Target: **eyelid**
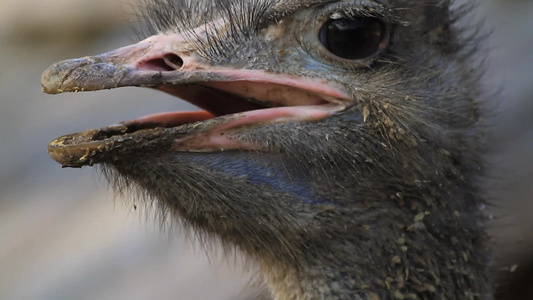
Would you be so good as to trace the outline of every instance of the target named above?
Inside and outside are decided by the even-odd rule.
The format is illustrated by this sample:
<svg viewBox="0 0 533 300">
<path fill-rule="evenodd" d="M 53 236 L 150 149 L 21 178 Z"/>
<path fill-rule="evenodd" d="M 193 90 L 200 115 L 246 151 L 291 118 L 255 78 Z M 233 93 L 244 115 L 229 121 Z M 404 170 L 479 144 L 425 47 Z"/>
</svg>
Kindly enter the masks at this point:
<svg viewBox="0 0 533 300">
<path fill-rule="evenodd" d="M 399 16 L 395 14 L 392 8 L 388 7 L 384 4 L 377 3 L 373 1 L 362 0 L 360 1 L 346 3 L 341 3 L 327 7 L 324 13 L 327 19 L 338 19 L 340 18 L 353 19 L 365 17 L 372 17 L 377 18 L 389 24 L 394 25 L 406 26 L 410 24 L 402 20 Z"/>
</svg>

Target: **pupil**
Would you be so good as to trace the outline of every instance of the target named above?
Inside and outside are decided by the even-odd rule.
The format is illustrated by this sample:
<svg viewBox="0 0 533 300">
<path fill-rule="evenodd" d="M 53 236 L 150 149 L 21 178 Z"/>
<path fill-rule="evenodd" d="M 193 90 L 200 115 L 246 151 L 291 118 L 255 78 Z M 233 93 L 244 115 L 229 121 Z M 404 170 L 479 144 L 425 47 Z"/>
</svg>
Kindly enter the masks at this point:
<svg viewBox="0 0 533 300">
<path fill-rule="evenodd" d="M 378 51 L 385 36 L 385 25 L 375 18 L 362 18 L 352 19 L 342 18 L 327 21 L 320 31 L 319 38 L 322 44 L 332 53 L 341 58 L 354 60 L 361 59 L 374 55 Z"/>
</svg>

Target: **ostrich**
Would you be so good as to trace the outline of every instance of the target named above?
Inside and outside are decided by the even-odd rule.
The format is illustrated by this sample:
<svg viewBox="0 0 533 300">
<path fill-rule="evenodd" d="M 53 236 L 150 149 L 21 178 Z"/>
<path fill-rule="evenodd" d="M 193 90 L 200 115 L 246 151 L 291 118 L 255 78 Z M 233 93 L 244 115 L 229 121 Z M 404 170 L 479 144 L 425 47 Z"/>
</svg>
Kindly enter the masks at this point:
<svg viewBox="0 0 533 300">
<path fill-rule="evenodd" d="M 139 43 L 95 56 L 57 62 L 44 72 L 41 83 L 46 93 L 101 90 L 126 86 L 148 87 L 179 97 L 204 109 L 197 112 L 168 112 L 143 117 L 104 128 L 63 136 L 49 143 L 49 155 L 65 167 L 100 165 L 117 188 L 136 187 L 163 211 L 203 236 L 217 238 L 228 247 L 238 249 L 257 266 L 271 299 L 492 299 L 491 260 L 483 210 L 485 202 L 479 183 L 483 176 L 483 134 L 478 69 L 471 59 L 477 44 L 456 21 L 468 14 L 469 7 L 454 6 L 449 0 L 410 1 L 406 0 L 225 0 L 213 1 L 159 0 L 147 2 L 144 15 L 148 29 L 147 37 Z"/>
</svg>

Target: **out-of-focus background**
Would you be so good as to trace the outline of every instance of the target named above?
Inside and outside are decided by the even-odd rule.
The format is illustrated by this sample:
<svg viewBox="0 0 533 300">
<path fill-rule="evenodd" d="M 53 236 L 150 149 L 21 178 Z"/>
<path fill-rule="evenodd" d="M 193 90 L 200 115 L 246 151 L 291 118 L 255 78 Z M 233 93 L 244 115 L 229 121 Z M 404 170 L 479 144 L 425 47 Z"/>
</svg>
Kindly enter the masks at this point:
<svg viewBox="0 0 533 300">
<path fill-rule="evenodd" d="M 100 53 L 136 41 L 129 20 L 133 18 L 131 6 L 123 1 L 97 0 L 0 0 L 0 299 L 129 299 L 224 299 L 247 298 L 245 287 L 249 280 L 236 264 L 212 255 L 209 261 L 194 242 L 186 243 L 177 230 L 160 230 L 160 225 L 150 215 L 135 209 L 134 203 L 117 198 L 92 168 L 78 169 L 63 169 L 49 158 L 46 152 L 47 142 L 60 135 L 100 127 L 152 113 L 192 108 L 178 100 L 157 92 L 136 88 L 127 88 L 104 92 L 50 96 L 41 93 L 40 78 L 41 72 L 55 61 Z M 490 48 L 485 85 L 498 92 L 497 97 L 501 99 L 491 140 L 497 152 L 491 156 L 493 211 L 496 219 L 491 225 L 501 273 L 511 278 L 520 278 L 525 285 L 533 285 L 533 276 L 524 273 L 533 256 L 533 0 L 479 0 L 478 16 L 485 16 L 486 26 L 493 31 L 488 43 Z M 508 299 L 533 299 L 510 292 L 504 291 Z"/>
</svg>

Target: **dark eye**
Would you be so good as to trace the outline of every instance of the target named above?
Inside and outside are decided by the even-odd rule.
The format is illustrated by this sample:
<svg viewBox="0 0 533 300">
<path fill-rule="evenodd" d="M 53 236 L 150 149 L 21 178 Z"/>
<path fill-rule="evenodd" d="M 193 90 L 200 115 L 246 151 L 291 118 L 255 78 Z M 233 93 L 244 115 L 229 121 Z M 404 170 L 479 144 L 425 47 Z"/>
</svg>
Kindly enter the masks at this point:
<svg viewBox="0 0 533 300">
<path fill-rule="evenodd" d="M 326 22 L 320 30 L 319 39 L 323 46 L 333 54 L 344 59 L 356 60 L 369 57 L 377 53 L 381 48 L 388 35 L 387 26 L 378 19 L 374 18 L 358 18 L 354 19 L 342 18 L 337 19 L 332 19 Z"/>
</svg>

